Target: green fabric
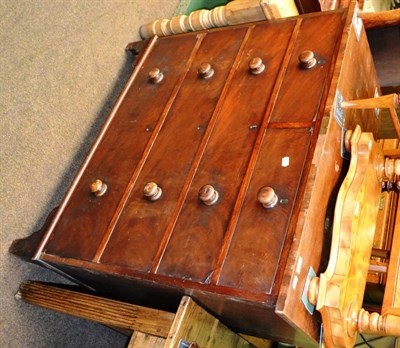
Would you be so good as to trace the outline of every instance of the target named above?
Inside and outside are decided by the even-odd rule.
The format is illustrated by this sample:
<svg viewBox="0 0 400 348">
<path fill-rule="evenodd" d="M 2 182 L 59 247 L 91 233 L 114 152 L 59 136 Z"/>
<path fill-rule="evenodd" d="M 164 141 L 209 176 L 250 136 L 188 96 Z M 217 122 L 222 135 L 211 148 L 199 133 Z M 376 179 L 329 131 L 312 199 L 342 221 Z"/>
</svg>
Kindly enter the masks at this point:
<svg viewBox="0 0 400 348">
<path fill-rule="evenodd" d="M 175 8 L 174 16 L 181 15 L 183 14 L 188 15 L 192 12 L 201 9 L 211 9 L 220 6 L 226 5 L 229 1 L 230 0 L 180 0 L 178 5 L 176 9 Z"/>
</svg>

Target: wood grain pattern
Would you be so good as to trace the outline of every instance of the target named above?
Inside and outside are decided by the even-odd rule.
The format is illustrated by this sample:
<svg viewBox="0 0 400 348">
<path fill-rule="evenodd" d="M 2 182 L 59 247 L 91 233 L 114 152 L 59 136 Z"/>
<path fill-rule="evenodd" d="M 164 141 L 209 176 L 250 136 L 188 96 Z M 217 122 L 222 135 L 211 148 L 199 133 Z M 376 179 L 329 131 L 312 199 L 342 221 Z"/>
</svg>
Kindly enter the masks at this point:
<svg viewBox="0 0 400 348">
<path fill-rule="evenodd" d="M 148 137 L 143 143 L 137 163 L 129 163 L 127 179 L 111 214 L 104 218 L 105 228 L 97 236 L 96 224 L 89 227 L 96 214 L 87 219 L 86 232 L 67 235 L 64 247 L 54 240 L 47 253 L 37 254 L 43 264 L 72 276 L 78 281 L 114 296 L 164 308 L 174 308 L 182 295 L 189 294 L 235 330 L 310 347 L 318 346 L 318 317 L 309 315 L 299 300 L 308 268 L 312 265 L 317 271 L 324 263 L 323 245 L 328 241 L 332 204 L 341 175 L 347 168 L 341 157 L 342 126 L 334 117 L 335 96 L 338 87 L 346 100 L 373 97 L 377 83 L 364 31 L 357 42 L 352 25 L 353 7 L 348 10 L 311 14 L 300 18 L 221 29 L 197 34 L 187 33 L 153 41 L 154 45 L 179 39 L 181 45 L 191 45 L 184 62 L 179 61 L 176 80 L 154 124 L 142 124 Z M 257 191 L 262 186 L 275 186 L 279 197 L 284 199 L 267 212 L 257 201 Z M 310 48 L 318 55 L 319 48 L 327 61 L 309 70 L 298 69 L 298 54 Z M 378 121 L 373 112 L 346 112 L 346 127 L 359 121 L 363 128 L 374 131 Z M 170 82 L 171 70 L 165 72 L 159 82 L 146 84 L 147 104 L 162 97 L 155 93 Z M 220 193 L 216 204 L 207 206 L 198 200 L 198 191 L 206 184 L 210 184 Z M 117 162 L 129 157 L 136 133 L 120 133 L 127 139 L 123 153 L 111 145 L 110 153 Z M 143 185 L 155 181 L 162 189 L 162 197 L 152 202 L 143 197 Z M 210 79 L 199 78 L 197 68 L 205 63 L 201 57 L 210 59 L 214 74 Z M 253 57 L 261 57 L 265 70 L 256 75 L 249 71 L 249 63 Z M 144 110 L 137 110 L 133 95 L 129 95 L 129 102 L 123 112 L 128 114 L 151 111 L 155 106 L 151 105 Z M 101 177 L 86 178 L 82 171 L 78 181 L 101 179 L 107 186 L 107 192 L 99 199 L 108 198 L 114 185 Z M 139 61 L 136 74 L 148 78 L 148 62 L 148 57 Z M 118 163 L 115 167 L 109 162 L 108 169 L 127 169 Z M 165 53 L 159 60 L 164 63 L 171 60 Z M 93 226 L 94 232 L 88 240 L 86 235 Z M 323 28 L 324 41 L 316 27 Z M 97 156 L 102 154 L 91 154 L 88 163 Z"/>
<path fill-rule="evenodd" d="M 365 30 L 362 28 L 359 42 L 352 24 L 345 49 L 342 63 L 342 67 L 339 78 L 338 90 L 343 96 L 343 100 L 354 100 L 364 98 L 374 98 L 376 91 L 380 96 L 380 89 L 375 68 L 374 61 L 371 54 Z M 371 131 L 377 139 L 380 117 L 375 116 L 375 110 L 371 109 L 349 109 L 345 111 L 344 127 L 347 129 L 354 129 L 358 124 L 363 131 Z"/>
<path fill-rule="evenodd" d="M 311 316 L 300 301 L 306 280 L 309 267 L 313 267 L 317 271 L 326 261 L 327 257 L 323 250 L 325 246 L 329 244 L 329 233 L 332 219 L 334 203 L 338 190 L 337 186 L 341 179 L 341 172 L 347 170 L 341 155 L 340 143 L 342 132 L 340 125 L 336 122 L 333 116 L 333 107 L 337 85 L 340 81 L 339 77 L 341 71 L 344 67 L 343 60 L 351 31 L 347 29 L 351 27 L 352 8 L 343 14 L 342 20 L 343 30 L 340 41 L 337 42 L 334 55 L 335 65 L 332 65 L 329 73 L 330 87 L 323 98 L 320 111 L 323 116 L 316 125 L 315 133 L 319 133 L 316 143 L 312 144 L 313 154 L 307 179 L 303 199 L 299 207 L 299 212 L 293 238 L 276 305 L 276 312 L 281 316 L 306 332 L 319 341 L 320 327 L 319 319 L 315 320 L 317 316 Z M 350 80 L 345 82 L 352 84 L 356 82 Z"/>
<path fill-rule="evenodd" d="M 143 307 L 108 299 L 74 290 L 49 284 L 30 281 L 22 283 L 15 298 L 31 304 L 53 310 L 84 319 L 92 321 L 121 330 L 128 334 L 134 331 L 130 341 L 128 347 L 145 348 L 168 347 L 175 348 L 182 338 L 190 341 L 194 340 L 202 347 L 224 346 L 229 347 L 253 347 L 249 342 L 260 348 L 267 348 L 271 347 L 272 342 L 264 339 L 246 335 L 240 336 L 234 333 L 199 306 L 189 297 L 184 297 L 176 314 Z"/>
<path fill-rule="evenodd" d="M 292 54 L 276 105 L 270 122 L 311 122 L 316 120 L 317 114 L 333 54 L 336 41 L 340 30 L 341 13 L 333 13 L 328 15 L 303 19 L 298 37 L 294 46 Z M 306 50 L 311 50 L 316 55 L 317 59 L 321 63 L 312 69 L 306 70 L 300 68 L 298 59 L 301 53 Z M 324 33 L 324 40 L 319 40 L 318 38 L 321 32 Z M 318 30 L 314 30 L 317 26 Z"/>
<path fill-rule="evenodd" d="M 85 259 L 93 258 L 108 226 L 126 189 L 132 174 L 142 155 L 147 143 L 151 137 L 151 132 L 146 132 L 147 127 L 154 128 L 159 119 L 177 81 L 181 71 L 197 40 L 195 37 L 183 37 L 172 43 L 158 41 L 153 49 L 154 55 L 150 55 L 143 65 L 137 67 L 137 74 L 134 79 L 130 81 L 124 98 L 111 114 L 112 121 L 107 128 L 93 154 L 84 165 L 84 174 L 74 189 L 64 209 L 58 212 L 61 216 L 58 220 L 57 227 L 46 232 L 52 236 L 46 246 L 46 252 L 60 255 Z M 162 66 L 167 76 L 164 83 L 156 85 L 148 82 L 148 71 L 155 66 Z M 96 197 L 90 191 L 90 185 L 96 179 L 102 179 L 108 186 L 108 191 L 103 197 Z M 157 102 L 154 102 L 154 93 L 157 93 Z M 80 202 L 75 204 L 69 202 Z"/>
<path fill-rule="evenodd" d="M 157 310 L 125 303 L 79 292 L 60 288 L 53 286 L 36 282 L 28 281 L 21 285 L 16 297 L 28 303 L 54 310 L 81 318 L 91 320 L 102 324 L 119 328 L 142 331 L 149 334 L 163 337 L 167 336 L 175 316 L 173 313 Z"/>
<path fill-rule="evenodd" d="M 366 29 L 379 28 L 381 27 L 396 26 L 400 25 L 400 9 L 396 9 L 394 10 L 378 12 L 359 12 L 358 16 L 363 20 L 364 25 Z"/>
<path fill-rule="evenodd" d="M 225 260 L 218 284 L 238 288 L 251 289 L 256 292 L 270 293 L 281 259 L 282 246 L 284 245 L 288 227 L 291 221 L 291 214 L 296 201 L 298 187 L 310 143 L 311 133 L 309 129 L 273 129 L 267 131 L 249 187 L 229 250 Z M 262 186 L 269 186 L 274 189 L 278 197 L 278 202 L 276 206 L 270 209 L 266 209 L 257 201 L 257 193 Z"/>
<path fill-rule="evenodd" d="M 234 234 L 239 214 L 242 208 L 244 198 L 246 194 L 254 169 L 264 136 L 264 132 L 259 132 L 255 144 L 249 163 L 247 170 L 242 182 L 238 197 L 234 206 L 231 219 L 227 228 L 221 250 L 218 256 L 217 264 L 210 283 L 215 284 L 219 279 L 223 264 L 227 254 L 232 238 Z M 277 82 L 282 81 L 290 59 L 293 46 L 297 38 L 302 21 L 302 19 L 298 19 L 294 27 L 289 41 L 287 47 L 285 55 L 283 59 L 281 67 L 277 76 Z M 266 115 L 270 115 L 274 107 L 280 88 L 280 83 L 276 83 L 272 92 L 266 111 Z M 264 117 L 261 127 L 263 129 L 267 127 L 271 128 L 270 117 Z M 298 126 L 298 123 L 289 125 L 280 123 L 275 125 L 284 126 L 282 127 Z"/>
<path fill-rule="evenodd" d="M 331 82 L 328 97 L 323 106 L 323 117 L 307 183 L 306 191 L 302 202 L 298 219 L 276 308 L 277 313 L 302 329 L 319 337 L 319 323 L 311 320 L 312 316 L 307 312 L 303 304 L 298 300 L 302 295 L 310 265 L 316 271 L 324 271 L 328 261 L 328 256 L 324 250 L 330 244 L 334 205 L 339 187 L 347 166 L 343 160 L 339 144 L 342 142 L 342 128 L 334 117 L 335 103 L 337 90 L 344 94 L 345 98 L 357 99 L 351 96 L 373 97 L 375 89 L 379 87 L 371 54 L 368 48 L 368 42 L 364 31 L 361 32 L 360 41 L 357 40 L 352 23 L 355 3 L 352 3 L 343 19 L 345 23 L 340 43 L 337 48 L 337 56 L 335 65 L 332 72 L 334 76 L 328 77 Z M 377 134 L 379 120 L 369 110 L 359 111 L 346 114 L 345 128 L 352 129 L 358 121 L 362 123 L 362 129 Z"/>
<path fill-rule="evenodd" d="M 376 223 L 383 172 L 383 152 L 379 145 L 375 142 L 371 133 L 362 133 L 359 127 L 354 131 L 351 141 L 351 160 L 348 172 L 341 186 L 335 208 L 331 250 L 328 267 L 318 278 L 312 279 L 318 284 L 316 309 L 321 313 L 324 325 L 325 335 L 325 342 L 328 347 L 350 347 L 355 344 L 358 314 L 361 309 Z"/>
<path fill-rule="evenodd" d="M 274 344 L 275 343 L 270 340 L 261 338 L 247 335 L 241 334 L 239 335 L 254 346 L 258 348 L 273 348 Z"/>
<path fill-rule="evenodd" d="M 164 254 L 160 262 L 157 273 L 205 282 L 209 282 L 212 275 L 234 203 L 248 164 L 249 158 L 263 118 L 270 115 L 264 115 L 274 84 L 294 23 L 290 21 L 275 26 L 261 25 L 254 28 L 244 50 L 241 61 L 233 78 L 232 86 L 226 97 L 217 122 L 192 182 L 186 198 L 186 202 L 181 211 Z M 199 203 L 197 198 L 199 189 L 206 184 L 210 184 L 216 188 L 220 196 L 219 200 L 214 206 L 205 206 Z M 248 62 L 255 56 L 261 56 L 267 65 L 265 72 L 256 76 L 249 73 Z M 263 50 L 266 45 L 270 46 L 268 50 Z M 197 267 L 190 267 L 195 262 Z"/>
<path fill-rule="evenodd" d="M 163 338 L 151 335 L 137 331 L 135 331 L 132 336 L 127 347 L 128 348 L 163 348 L 165 344 L 165 338 Z"/>
<path fill-rule="evenodd" d="M 179 197 L 177 207 L 173 213 L 167 228 L 164 234 L 164 237 L 160 244 L 151 269 L 152 273 L 156 272 L 158 268 L 166 247 L 169 242 L 173 230 L 175 226 L 176 220 L 180 213 L 182 204 L 185 202 L 188 191 L 192 183 L 193 178 L 197 171 L 198 166 L 202 158 L 205 149 L 211 136 L 216 123 L 219 117 L 220 111 L 223 106 L 227 94 L 230 88 L 237 69 L 240 63 L 243 52 L 253 28 L 252 26 L 247 28 L 247 32 L 233 66 L 227 78 L 223 92 L 218 102 L 217 107 L 213 115 L 212 121 L 205 131 L 204 137 L 199 149 L 194 160 L 188 176 L 180 196 Z"/>
<path fill-rule="evenodd" d="M 188 296 L 183 297 L 170 331 L 166 340 L 165 347 L 172 348 L 178 347 L 180 340 L 184 340 L 190 343 L 196 343 L 198 347 L 210 348 L 215 347 L 250 348 L 251 344 L 230 330 L 217 319 L 200 307 Z"/>
<path fill-rule="evenodd" d="M 227 77 L 231 69 L 247 29 L 243 28 L 234 31 L 234 35 L 228 35 L 223 31 L 211 33 L 204 38 L 185 80 L 153 145 L 155 151 L 151 151 L 146 160 L 128 199 L 127 203 L 119 218 L 116 226 L 101 258 L 101 262 L 131 266 L 138 270 L 150 270 L 154 258 L 156 254 L 168 223 L 174 210 L 192 163 L 214 111 Z M 143 199 L 143 187 L 150 181 L 158 182 L 163 191 L 163 196 L 156 202 L 150 204 Z M 199 79 L 197 69 L 204 62 L 209 62 L 216 72 L 210 80 Z M 171 141 L 171 134 L 179 136 L 179 141 Z M 225 50 L 220 49 L 223 45 L 227 45 Z"/>
<path fill-rule="evenodd" d="M 273 297 L 224 287 L 201 283 L 155 274 L 148 274 L 136 272 L 130 268 L 56 257 L 51 255 L 43 254 L 43 260 L 47 267 L 58 270 L 72 277 L 76 282 L 85 284 L 107 296 L 130 303 L 137 303 L 171 312 L 176 312 L 182 296 L 187 295 L 193 297 L 201 306 L 220 319 L 234 331 L 253 336 L 269 338 L 274 341 L 283 342 L 293 342 L 295 336 L 295 341 L 302 346 L 310 347 L 318 347 L 317 336 L 312 336 L 309 331 L 299 330 L 275 314 L 275 301 Z"/>
</svg>

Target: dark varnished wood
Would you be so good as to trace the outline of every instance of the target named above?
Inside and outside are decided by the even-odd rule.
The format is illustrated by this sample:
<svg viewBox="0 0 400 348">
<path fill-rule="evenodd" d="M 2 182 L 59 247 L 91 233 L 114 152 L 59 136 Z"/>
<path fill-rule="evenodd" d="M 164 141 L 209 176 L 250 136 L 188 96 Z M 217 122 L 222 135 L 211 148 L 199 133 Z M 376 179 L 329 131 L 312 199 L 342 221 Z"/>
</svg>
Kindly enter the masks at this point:
<svg viewBox="0 0 400 348">
<path fill-rule="evenodd" d="M 156 273 L 208 282 L 212 275 L 234 203 L 254 145 L 278 71 L 286 50 L 295 22 L 291 21 L 272 26 L 266 31 L 267 24 L 261 25 L 254 28 L 244 50 L 240 63 L 216 125 L 191 186 L 168 245 Z M 199 188 L 208 183 L 213 185 L 219 193 L 219 202 L 212 206 L 204 206 L 198 202 L 197 195 Z M 254 55 L 261 56 L 266 65 L 266 69 L 261 75 L 253 75 L 248 70 L 248 62 Z M 195 262 L 197 267 L 190 267 Z M 268 50 L 263 49 L 268 45 Z"/>
<path fill-rule="evenodd" d="M 296 6 L 300 14 L 308 13 L 313 12 L 317 12 L 321 11 L 321 6 L 318 0 L 295 0 Z"/>
<path fill-rule="evenodd" d="M 9 249 L 10 253 L 17 255 L 21 258 L 27 261 L 34 259 L 36 250 L 40 242 L 50 226 L 51 223 L 57 212 L 58 208 L 54 208 L 49 214 L 44 224 L 41 229 L 33 233 L 25 238 L 17 239 L 13 241 Z"/>
<path fill-rule="evenodd" d="M 249 187 L 230 247 L 219 279 L 218 284 L 237 288 L 248 289 L 257 292 L 270 293 L 274 282 L 274 278 L 281 260 L 281 254 L 294 205 L 296 201 L 296 196 L 311 136 L 310 129 L 285 129 L 277 130 L 273 129 L 267 131 Z M 278 197 L 278 203 L 273 207 L 267 210 L 261 205 L 257 198 L 259 190 L 264 186 L 268 186 L 274 189 L 275 193 Z"/>
<path fill-rule="evenodd" d="M 310 320 L 313 316 L 308 313 L 302 303 L 298 301 L 303 291 L 310 265 L 317 272 L 326 268 L 327 256 L 324 252 L 324 248 L 329 245 L 331 224 L 333 219 L 333 209 L 341 179 L 346 172 L 347 162 L 343 160 L 340 146 L 336 145 L 342 141 L 342 129 L 333 116 L 333 110 L 337 89 L 341 91 L 347 100 L 347 95 L 369 95 L 377 86 L 376 73 L 370 58 L 370 52 L 367 47 L 365 32 L 361 32 L 360 42 L 356 40 L 351 14 L 354 9 L 354 2 L 349 9 L 345 26 L 348 30 L 344 30 L 342 38 L 337 48 L 337 56 L 335 65 L 332 70 L 331 87 L 321 110 L 322 118 L 317 142 L 315 146 L 314 154 L 306 184 L 304 197 L 302 201 L 294 235 L 276 306 L 276 312 L 283 317 L 290 320 L 303 330 L 318 335 L 320 328 L 318 322 Z M 356 117 L 364 126 L 366 131 L 375 132 L 379 121 L 374 117 L 369 117 L 366 113 L 359 112 Z M 353 119 L 346 114 L 345 124 Z"/>
<path fill-rule="evenodd" d="M 133 188 L 128 200 L 101 258 L 101 262 L 114 264 L 127 265 L 139 270 L 149 270 L 158 248 L 171 215 L 175 208 L 176 204 L 192 162 L 214 110 L 228 74 L 234 61 L 247 29 L 235 29 L 235 34 L 227 36 L 225 31 L 220 31 L 208 34 L 203 41 L 165 122 L 153 146 L 154 151 L 150 153 Z M 164 191 L 162 197 L 154 203 L 146 202 L 142 196 L 143 187 L 150 181 L 156 181 Z M 205 61 L 210 62 L 214 68 L 214 76 L 210 79 L 203 79 L 198 77 L 198 67 Z M 178 141 L 171 140 L 171 135 L 176 136 Z M 225 44 L 227 45 L 223 51 L 219 48 Z"/>
<path fill-rule="evenodd" d="M 196 38 L 187 36 L 172 42 L 158 41 L 153 50 L 154 55 L 149 56 L 143 65 L 139 67 L 140 71 L 117 110 L 112 123 L 107 130 L 92 157 L 88 159 L 88 163 L 84 174 L 72 194 L 70 202 L 79 202 L 79 204 L 69 203 L 62 212 L 61 216 L 46 246 L 46 252 L 64 256 L 86 259 L 93 258 L 134 170 L 142 155 L 144 149 L 151 136 L 151 132 L 147 132 L 145 128 L 154 128 L 169 98 L 182 69 L 197 40 Z M 155 85 L 148 82 L 148 73 L 155 65 L 164 67 L 165 75 L 164 83 Z M 107 193 L 101 197 L 96 197 L 90 190 L 90 185 L 96 179 L 100 179 L 109 186 Z"/>
<path fill-rule="evenodd" d="M 218 258 L 216 267 L 211 280 L 212 284 L 216 284 L 219 278 L 223 264 L 225 260 L 236 226 L 238 217 L 251 179 L 258 155 L 264 136 L 264 132 L 259 132 L 249 163 L 245 177 L 243 179 L 236 203 L 233 209 L 232 217 L 228 226 Z M 295 42 L 302 22 L 302 18 L 298 18 L 292 32 L 291 37 L 288 43 L 285 56 L 283 59 L 280 70 L 277 76 L 277 82 L 271 95 L 269 104 L 267 105 L 266 115 L 271 115 L 280 87 L 280 82 L 282 80 L 290 60 L 292 50 Z M 287 125 L 275 123 L 276 124 L 269 123 L 270 116 L 264 118 L 260 128 L 265 129 L 274 125 L 278 125 L 283 126 L 277 128 L 293 127 L 295 124 Z"/>
<path fill-rule="evenodd" d="M 217 288 L 203 284 L 186 282 L 185 280 L 155 275 L 134 274 L 135 272 L 126 268 L 117 267 L 84 261 L 80 263 L 70 259 L 62 259 L 46 254 L 43 258 L 53 267 L 73 276 L 78 281 L 82 281 L 101 292 L 103 296 L 130 303 L 137 304 L 146 303 L 149 307 L 161 309 L 170 312 L 176 312 L 182 296 L 189 295 L 196 299 L 197 303 L 219 318 L 234 331 L 254 336 L 268 338 L 280 342 L 296 342 L 306 347 L 318 347 L 318 344 L 304 333 L 298 331 L 284 320 L 274 314 L 273 302 L 259 299 L 236 301 L 231 301 L 232 296 L 243 297 L 243 293 L 236 291 L 232 292 L 228 289 L 223 292 L 216 292 Z M 210 296 L 206 290 L 214 291 L 214 295 Z"/>
<path fill-rule="evenodd" d="M 161 258 L 168 243 L 177 218 L 180 213 L 181 207 L 186 198 L 187 192 L 190 187 L 192 179 L 197 171 L 198 166 L 201 160 L 204 150 L 207 145 L 214 128 L 216 120 L 218 119 L 220 111 L 230 87 L 237 68 L 240 62 L 243 50 L 253 28 L 252 26 L 247 28 L 247 33 L 243 40 L 234 64 L 226 81 L 224 89 L 217 104 L 216 110 L 214 112 L 212 120 L 206 130 L 201 144 L 194 160 L 187 179 L 181 194 L 179 198 L 177 207 L 174 212 L 159 247 L 151 269 L 151 273 L 154 273 L 157 269 Z M 201 191 L 204 186 L 199 190 Z"/>
<path fill-rule="evenodd" d="M 54 234 L 54 238 L 35 254 L 38 261 L 73 277 L 80 282 L 118 298 L 165 309 L 175 310 L 182 295 L 190 294 L 202 305 L 233 328 L 246 333 L 311 347 L 317 345 L 319 317 L 308 315 L 300 300 L 308 267 L 320 268 L 324 257 L 322 250 L 327 238 L 324 227 L 341 173 L 345 170 L 340 149 L 342 130 L 332 114 L 337 87 L 347 100 L 370 97 L 377 85 L 363 31 L 360 42 L 355 41 L 352 24 L 354 5 L 351 9 L 281 20 L 155 39 L 138 62 L 135 77 L 115 112 L 94 152 L 90 156 L 60 212 L 65 212 L 54 219 L 46 235 Z M 258 201 L 259 189 L 267 186 L 272 187 L 279 200 L 266 209 Z M 310 69 L 300 69 L 298 57 L 304 50 L 313 50 L 318 63 Z M 99 198 L 89 185 L 97 179 L 108 187 Z M 363 126 L 373 130 L 378 121 L 359 111 Z M 157 84 L 150 81 L 148 73 L 155 66 L 164 74 Z M 127 121 L 132 115 L 144 115 L 136 126 Z M 175 79 L 168 91 L 161 93 L 171 81 L 171 73 Z M 351 122 L 353 114 L 346 114 L 346 122 Z M 101 176 L 104 166 L 110 178 Z M 93 201 L 100 205 L 96 208 L 89 206 Z M 144 190 L 149 182 L 157 185 Z M 90 198 L 83 197 L 83 186 Z M 352 55 L 358 57 L 357 65 L 352 59 Z M 145 82 L 139 91 L 137 83 Z M 281 160 L 289 156 L 289 164 Z"/>
<path fill-rule="evenodd" d="M 332 57 L 336 41 L 340 30 L 341 13 L 332 13 L 332 14 L 309 18 L 305 18 L 302 23 L 286 74 L 283 81 L 280 94 L 270 122 L 306 122 L 315 121 L 317 114 Z M 310 69 L 302 69 L 298 59 L 301 53 L 306 50 L 309 50 L 313 52 L 317 60 L 317 65 Z M 323 32 L 323 40 L 320 38 Z"/>
</svg>

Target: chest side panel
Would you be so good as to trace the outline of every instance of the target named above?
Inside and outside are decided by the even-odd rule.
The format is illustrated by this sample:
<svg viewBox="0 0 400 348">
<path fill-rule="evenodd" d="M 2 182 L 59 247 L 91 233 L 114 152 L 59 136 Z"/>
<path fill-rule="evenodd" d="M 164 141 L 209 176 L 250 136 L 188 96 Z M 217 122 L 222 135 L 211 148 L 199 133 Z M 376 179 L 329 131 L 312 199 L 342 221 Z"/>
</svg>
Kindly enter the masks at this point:
<svg viewBox="0 0 400 348">
<path fill-rule="evenodd" d="M 203 41 L 163 126 L 156 140 L 124 208 L 113 233 L 102 257 L 101 262 L 128 266 L 143 271 L 148 271 L 151 266 L 172 214 L 178 203 L 178 200 L 198 149 L 212 116 L 225 82 L 237 55 L 247 29 L 243 28 L 230 31 L 218 31 L 207 34 Z M 161 188 L 163 193 L 159 200 L 151 202 L 143 196 L 143 187 L 149 182 L 156 182 Z M 214 71 L 214 75 L 207 79 L 201 78 L 198 73 L 198 67 L 204 62 L 209 63 Z"/>
<path fill-rule="evenodd" d="M 49 241 L 45 248 L 46 253 L 67 257 L 83 259 L 89 259 L 93 257 L 134 171 L 151 136 L 151 132 L 146 132 L 146 128 L 153 128 L 159 119 L 187 60 L 197 40 L 194 36 L 178 38 L 170 43 L 163 40 L 157 41 L 150 56 L 145 61 L 123 100 L 116 110 L 112 120 L 92 157 L 88 161 L 85 171 L 73 192 L 53 231 Z M 107 185 L 107 192 L 99 198 L 91 192 L 91 185 L 97 178 Z M 164 79 L 159 84 L 155 84 L 150 81 L 148 75 L 150 70 L 155 67 L 163 67 Z"/>
<path fill-rule="evenodd" d="M 253 29 L 247 43 L 215 127 L 194 178 L 164 254 L 156 273 L 203 282 L 209 282 L 216 263 L 235 202 L 259 131 L 259 127 L 265 115 L 266 110 L 294 25 L 294 20 L 273 25 L 268 24 L 258 25 Z M 219 192 L 219 198 L 215 205 L 207 206 L 198 200 L 199 189 L 206 184 L 212 185 Z M 249 72 L 249 61 L 255 57 L 260 57 L 266 66 L 265 71 L 259 75 L 254 75 Z"/>
</svg>

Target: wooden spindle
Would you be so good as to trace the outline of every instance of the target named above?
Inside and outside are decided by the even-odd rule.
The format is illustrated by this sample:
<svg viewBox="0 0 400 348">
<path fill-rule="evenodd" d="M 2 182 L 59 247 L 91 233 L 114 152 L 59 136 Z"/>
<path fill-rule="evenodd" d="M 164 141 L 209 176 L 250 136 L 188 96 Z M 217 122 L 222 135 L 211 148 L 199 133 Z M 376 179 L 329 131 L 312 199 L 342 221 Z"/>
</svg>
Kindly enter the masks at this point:
<svg viewBox="0 0 400 348">
<path fill-rule="evenodd" d="M 367 29 L 384 27 L 391 26 L 396 26 L 400 25 L 400 8 L 395 10 L 386 11 L 378 12 L 359 12 L 358 17 L 362 19 L 365 27 Z"/>
<path fill-rule="evenodd" d="M 220 6 L 215 8 L 210 11 L 210 16 L 213 27 L 221 27 L 226 26 L 229 24 L 226 18 L 226 10 L 225 6 Z"/>
<path fill-rule="evenodd" d="M 297 9 L 294 3 L 271 3 L 266 0 L 237 0 L 229 2 L 226 6 L 220 6 L 210 10 L 201 9 L 193 12 L 188 16 L 183 15 L 174 17 L 170 20 L 166 19 L 161 19 L 145 24 L 140 27 L 140 35 L 143 40 L 151 37 L 155 35 L 159 36 L 163 36 L 191 31 L 203 30 L 215 27 L 221 27 L 225 26 L 279 18 L 298 15 Z"/>
<path fill-rule="evenodd" d="M 399 176 L 400 174 L 400 159 L 393 159 L 386 156 L 384 164 L 384 169 L 385 175 L 389 180 L 390 182 L 394 183 L 395 179 L 395 176 Z"/>
<path fill-rule="evenodd" d="M 398 94 L 390 94 L 374 98 L 355 100 L 347 101 L 343 101 L 340 106 L 345 109 L 367 109 L 382 108 L 386 108 L 397 107 L 399 102 L 399 98 Z"/>
<path fill-rule="evenodd" d="M 176 16 L 172 18 L 169 21 L 167 25 L 169 29 L 169 31 L 173 34 L 177 34 L 187 32 L 189 31 L 189 28 L 185 24 L 188 17 L 186 15 L 182 15 L 180 16 Z"/>
<path fill-rule="evenodd" d="M 386 315 L 382 316 L 377 313 L 370 313 L 361 308 L 359 313 L 358 320 L 358 332 L 368 334 L 382 336 L 393 336 L 397 337 L 400 336 L 400 317 L 392 315 Z"/>
<path fill-rule="evenodd" d="M 229 2 L 226 6 L 226 11 L 225 13 L 226 19 L 229 25 L 233 25 L 238 24 L 250 22 L 263 20 L 267 19 L 261 6 L 260 5 L 260 0 L 248 0 L 244 1 L 233 1 Z"/>
<path fill-rule="evenodd" d="M 390 254 L 390 252 L 391 251 L 382 249 L 374 248 L 372 250 L 371 256 L 375 257 L 384 258 L 389 258 Z"/>
<path fill-rule="evenodd" d="M 381 262 L 374 264 L 370 264 L 368 268 L 369 273 L 370 272 L 377 273 L 387 273 L 387 269 L 388 265 L 387 262 Z"/>
<path fill-rule="evenodd" d="M 398 94 L 390 94 L 374 98 L 355 100 L 349 101 L 345 101 L 340 104 L 343 109 L 366 109 L 385 108 L 389 109 L 390 115 L 398 138 L 400 139 L 400 123 L 395 108 L 399 106 L 399 99 L 400 99 Z"/>
<path fill-rule="evenodd" d="M 210 28 L 212 28 L 212 22 L 210 16 L 210 11 L 208 10 L 200 10 L 190 13 L 189 17 L 189 24 L 190 30 L 195 31 L 202 30 Z"/>
</svg>

